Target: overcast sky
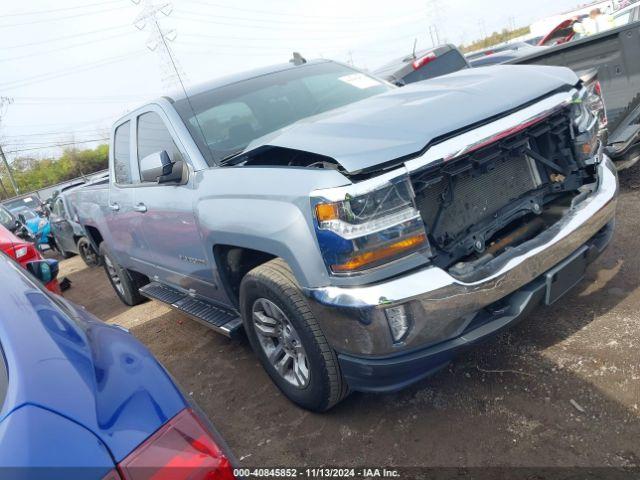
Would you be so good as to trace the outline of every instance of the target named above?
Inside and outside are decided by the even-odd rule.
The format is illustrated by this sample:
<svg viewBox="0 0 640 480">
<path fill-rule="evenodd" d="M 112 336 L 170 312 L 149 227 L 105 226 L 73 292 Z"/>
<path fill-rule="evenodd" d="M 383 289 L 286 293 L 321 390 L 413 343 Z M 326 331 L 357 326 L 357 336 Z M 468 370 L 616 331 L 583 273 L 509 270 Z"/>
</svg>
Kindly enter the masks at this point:
<svg viewBox="0 0 640 480">
<path fill-rule="evenodd" d="M 1 110 L 0 138 L 10 159 L 20 153 L 38 156 L 59 153 L 59 149 L 40 148 L 47 145 L 77 142 L 83 146 L 92 146 L 107 135 L 111 120 L 163 91 L 160 55 L 146 48 L 151 26 L 140 31 L 133 24 L 143 7 L 127 0 L 3 0 L 0 12 L 0 97 L 13 97 L 13 103 Z M 351 0 L 174 0 L 171 15 L 159 17 L 164 31 L 175 31 L 175 39 L 171 45 L 190 84 L 230 73 L 288 60 L 294 50 L 309 58 L 324 57 L 353 62 L 356 66 L 372 69 L 395 57 L 411 51 L 414 37 L 418 39 L 418 48 L 430 46 L 429 25 L 437 24 L 441 42 L 466 43 L 512 24 L 523 26 L 542 17 L 575 7 L 577 0 L 508 1 L 504 0 L 401 0 L 395 1 Z"/>
</svg>

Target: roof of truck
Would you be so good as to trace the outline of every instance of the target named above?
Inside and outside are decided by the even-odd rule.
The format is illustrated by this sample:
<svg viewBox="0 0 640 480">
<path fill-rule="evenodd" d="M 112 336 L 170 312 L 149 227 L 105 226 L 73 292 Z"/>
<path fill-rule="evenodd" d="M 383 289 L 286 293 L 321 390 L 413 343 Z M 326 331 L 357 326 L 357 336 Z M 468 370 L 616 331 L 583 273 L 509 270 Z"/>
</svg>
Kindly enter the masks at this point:
<svg viewBox="0 0 640 480">
<path fill-rule="evenodd" d="M 191 96 L 207 91 L 261 76 L 296 68 L 302 68 L 307 65 L 330 62 L 332 60 L 322 59 L 315 59 L 299 65 L 295 65 L 289 62 L 263 67 L 221 77 L 192 86 L 185 86 L 188 95 Z M 185 99 L 185 94 L 183 90 L 179 89 L 166 96 L 168 98 L 174 101 Z"/>
</svg>

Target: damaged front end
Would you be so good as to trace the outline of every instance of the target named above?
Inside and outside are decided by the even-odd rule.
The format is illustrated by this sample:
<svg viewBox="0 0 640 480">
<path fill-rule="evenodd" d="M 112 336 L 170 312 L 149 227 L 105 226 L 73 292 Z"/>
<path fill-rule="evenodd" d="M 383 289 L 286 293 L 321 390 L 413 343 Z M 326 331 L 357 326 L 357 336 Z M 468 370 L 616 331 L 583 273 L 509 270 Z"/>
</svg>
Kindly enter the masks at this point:
<svg viewBox="0 0 640 480">
<path fill-rule="evenodd" d="M 595 164 L 600 161 L 597 118 L 588 112 L 578 93 L 575 98 L 551 112 L 534 119 L 515 132 L 502 135 L 498 139 L 453 159 L 427 167 L 411 174 L 417 204 L 428 231 L 434 255 L 431 262 L 459 277 L 467 278 L 479 267 L 504 252 L 532 238 L 556 222 L 586 194 L 597 180 Z"/>
<path fill-rule="evenodd" d="M 540 234 L 563 217 L 597 186 L 597 167 L 602 157 L 598 112 L 593 111 L 587 88 L 573 88 L 554 93 L 504 117 L 434 142 L 418 157 L 405 161 L 404 166 L 346 187 L 317 193 L 312 199 L 320 248 L 331 274 L 344 273 L 345 269 L 336 268 L 336 251 L 344 265 L 364 257 L 377 260 L 370 263 L 362 262 L 351 273 L 366 274 L 368 267 L 377 268 L 418 252 L 433 265 L 462 280 L 472 281 L 488 262 Z M 405 238 L 422 238 L 409 245 Z M 416 216 L 423 222 L 420 228 L 414 224 Z M 393 205 L 394 201 L 403 207 L 399 210 Z"/>
</svg>

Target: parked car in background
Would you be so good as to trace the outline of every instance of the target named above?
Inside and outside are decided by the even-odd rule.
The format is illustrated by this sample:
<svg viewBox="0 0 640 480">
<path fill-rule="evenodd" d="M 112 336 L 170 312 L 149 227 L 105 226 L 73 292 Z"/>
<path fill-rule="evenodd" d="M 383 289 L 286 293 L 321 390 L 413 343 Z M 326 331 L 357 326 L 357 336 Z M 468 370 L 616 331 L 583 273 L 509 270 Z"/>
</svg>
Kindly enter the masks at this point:
<svg viewBox="0 0 640 480">
<path fill-rule="evenodd" d="M 40 262 L 44 261 L 42 255 L 32 242 L 19 238 L 8 229 L 0 225 L 0 250 L 17 261 L 24 269 L 29 269 L 29 265 L 33 262 Z M 44 283 L 46 288 L 55 293 L 60 294 L 61 290 L 57 277 L 58 266 L 56 261 L 52 260 L 50 271 L 50 278 L 46 278 Z M 3 216 L 3 212 L 0 209 L 0 220 Z M 6 280 L 3 278 L 3 285 Z M 3 286 L 0 291 L 4 290 Z"/>
<path fill-rule="evenodd" d="M 572 40 L 578 35 L 574 29 L 574 25 L 589 17 L 587 15 L 579 15 L 562 21 L 547 34 L 538 41 L 538 46 L 552 46 L 564 44 Z"/>
<path fill-rule="evenodd" d="M 23 240 L 30 242 L 35 242 L 35 238 L 27 226 L 22 222 L 7 209 L 4 206 L 0 205 L 0 224 L 12 233 Z"/>
<path fill-rule="evenodd" d="M 123 328 L 106 324 L 58 296 L 50 294 L 6 256 L 0 254 L 0 276 L 4 284 L 0 292 L 0 444 L 0 469 L 7 478 L 43 479 L 57 478 L 90 480 L 187 479 L 233 479 L 231 456 L 224 442 L 209 422 L 180 390 L 166 371 L 146 348 Z"/>
<path fill-rule="evenodd" d="M 44 205 L 37 196 L 33 195 L 28 195 L 4 201 L 2 204 L 4 206 L 11 211 L 13 211 L 22 207 L 25 207 L 30 209 L 36 211 L 43 209 Z"/>
<path fill-rule="evenodd" d="M 260 362 L 286 397 L 306 408 L 322 412 L 339 402 L 349 391 L 394 391 L 417 381 L 443 367 L 461 350 L 511 325 L 538 304 L 553 304 L 582 278 L 588 265 L 610 243 L 618 191 L 615 168 L 602 152 L 599 116 L 603 108 L 597 90 L 588 90 L 571 70 L 557 67 L 499 66 L 463 70 L 398 88 L 351 67 L 325 60 L 269 67 L 196 86 L 141 106 L 114 122 L 109 147 L 110 184 L 72 192 L 79 221 L 104 258 L 105 270 L 117 296 L 130 306 L 152 297 L 231 337 L 243 327 Z"/>
<path fill-rule="evenodd" d="M 51 213 L 49 219 L 51 225 L 52 241 L 52 245 L 65 259 L 74 254 L 79 254 L 87 266 L 92 267 L 101 265 L 101 257 L 87 237 L 83 227 L 78 222 L 78 217 L 72 202 L 70 200 L 69 194 L 78 188 L 82 188 L 86 185 L 84 183 L 82 186 L 70 189 L 57 195 L 53 201 L 51 208 Z M 108 177 L 103 178 L 98 181 L 90 182 L 86 186 L 103 184 L 108 183 Z"/>
<path fill-rule="evenodd" d="M 465 54 L 465 58 L 469 61 L 486 56 L 508 51 L 529 50 L 535 47 L 529 43 L 522 41 L 514 41 L 512 42 L 502 43 L 478 50 Z"/>
<path fill-rule="evenodd" d="M 451 44 L 445 44 L 432 49 L 424 50 L 407 55 L 392 61 L 377 69 L 373 73 L 377 76 L 384 79 L 393 84 L 400 86 L 443 75 L 460 70 L 465 68 L 469 68 L 469 64 L 458 48 Z"/>
<path fill-rule="evenodd" d="M 591 87 L 602 99 L 605 107 L 604 116 L 607 125 L 606 153 L 615 163 L 619 171 L 630 167 L 640 160 L 640 64 L 636 39 L 637 39 L 639 22 L 635 21 L 614 28 L 545 49 L 508 61 L 511 64 L 552 65 L 565 66 L 571 68 L 582 78 L 588 70 L 595 70 L 597 74 L 597 81 L 591 83 Z"/>
<path fill-rule="evenodd" d="M 495 65 L 503 63 L 538 52 L 538 51 L 546 49 L 547 47 L 528 46 L 527 48 L 521 48 L 513 50 L 506 49 L 495 53 L 490 53 L 480 56 L 476 56 L 473 58 L 469 58 L 469 62 L 472 67 L 479 67 Z"/>
<path fill-rule="evenodd" d="M 35 239 L 36 246 L 40 248 L 42 245 L 49 244 L 51 233 L 51 227 L 49 219 L 44 213 L 39 213 L 26 207 L 20 207 L 12 210 L 12 212 L 21 222 L 25 224 Z"/>
</svg>

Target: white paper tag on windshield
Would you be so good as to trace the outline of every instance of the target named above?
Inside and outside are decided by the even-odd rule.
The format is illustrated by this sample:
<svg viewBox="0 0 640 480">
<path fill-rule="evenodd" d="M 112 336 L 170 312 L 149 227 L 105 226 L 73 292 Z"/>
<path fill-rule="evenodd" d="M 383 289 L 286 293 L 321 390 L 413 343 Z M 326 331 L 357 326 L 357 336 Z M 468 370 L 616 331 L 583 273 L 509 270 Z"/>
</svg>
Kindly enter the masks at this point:
<svg viewBox="0 0 640 480">
<path fill-rule="evenodd" d="M 380 85 L 380 82 L 368 76 L 361 73 L 356 73 L 343 76 L 338 79 L 353 86 L 360 89 L 365 89 Z"/>
</svg>

